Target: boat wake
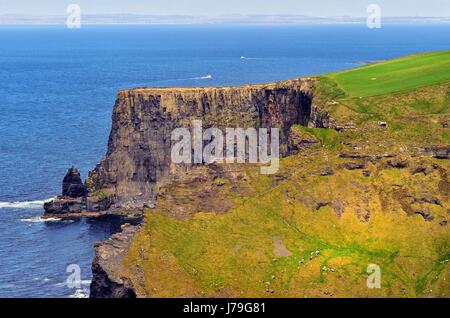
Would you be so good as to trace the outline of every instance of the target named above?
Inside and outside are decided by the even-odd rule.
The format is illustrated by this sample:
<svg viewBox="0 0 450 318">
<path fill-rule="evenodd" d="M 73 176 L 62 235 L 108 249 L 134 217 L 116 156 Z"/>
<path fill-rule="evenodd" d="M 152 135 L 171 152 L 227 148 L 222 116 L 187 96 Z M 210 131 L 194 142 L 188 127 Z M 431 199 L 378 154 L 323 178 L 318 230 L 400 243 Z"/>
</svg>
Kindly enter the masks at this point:
<svg viewBox="0 0 450 318">
<path fill-rule="evenodd" d="M 209 74 L 208 75 L 196 77 L 187 78 L 183 78 L 173 79 L 157 81 L 158 83 L 165 82 L 183 81 L 192 80 L 206 80 L 213 79 L 213 76 Z"/>
<path fill-rule="evenodd" d="M 190 79 L 197 80 L 202 80 L 211 79 L 213 78 L 212 75 L 205 75 L 207 76 L 195 77 Z"/>
<path fill-rule="evenodd" d="M 251 57 L 241 56 L 240 59 L 243 60 L 255 60 L 259 58 L 257 58 Z"/>
</svg>

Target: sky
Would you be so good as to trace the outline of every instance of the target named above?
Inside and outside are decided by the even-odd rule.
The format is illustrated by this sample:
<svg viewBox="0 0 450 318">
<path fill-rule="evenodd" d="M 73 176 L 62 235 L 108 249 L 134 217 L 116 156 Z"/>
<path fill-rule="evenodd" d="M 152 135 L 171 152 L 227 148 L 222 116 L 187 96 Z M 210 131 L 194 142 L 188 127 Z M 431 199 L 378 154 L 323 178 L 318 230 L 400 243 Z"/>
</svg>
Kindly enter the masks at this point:
<svg viewBox="0 0 450 318">
<path fill-rule="evenodd" d="M 289 14 L 324 17 L 333 16 L 346 16 L 361 17 L 367 15 L 366 11 L 369 4 L 380 4 L 384 16 L 450 17 L 450 0 L 0 0 L 0 14 L 55 15 L 64 15 L 69 4 L 79 4 L 83 14 L 135 14 L 158 15 L 192 15 L 213 16 L 235 14 L 261 14 L 266 15 Z"/>
</svg>

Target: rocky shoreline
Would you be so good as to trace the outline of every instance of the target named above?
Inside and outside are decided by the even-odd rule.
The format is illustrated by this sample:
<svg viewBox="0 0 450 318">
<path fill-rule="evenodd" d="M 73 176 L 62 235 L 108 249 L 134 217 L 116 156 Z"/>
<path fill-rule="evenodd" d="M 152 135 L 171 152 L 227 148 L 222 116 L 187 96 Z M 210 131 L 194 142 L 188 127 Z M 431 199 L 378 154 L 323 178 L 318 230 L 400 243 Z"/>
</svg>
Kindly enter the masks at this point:
<svg viewBox="0 0 450 318">
<path fill-rule="evenodd" d="M 110 204 L 105 204 L 104 200 L 97 201 L 90 194 L 87 187 L 82 183 L 79 171 L 74 166 L 68 169 L 62 183 L 62 195 L 44 204 L 44 208 L 45 212 L 41 219 L 60 219 L 64 220 L 85 218 L 94 219 L 110 217 L 119 217 L 120 231 L 113 234 L 107 241 L 97 242 L 94 246 L 95 255 L 92 264 L 92 272 L 93 276 L 90 288 L 90 298 L 136 298 L 136 293 L 127 280 L 117 276 L 115 268 L 119 268 L 123 257 L 137 232 L 142 221 L 142 217 L 143 213 L 142 209 L 133 211 L 118 209 L 110 209 Z"/>
</svg>

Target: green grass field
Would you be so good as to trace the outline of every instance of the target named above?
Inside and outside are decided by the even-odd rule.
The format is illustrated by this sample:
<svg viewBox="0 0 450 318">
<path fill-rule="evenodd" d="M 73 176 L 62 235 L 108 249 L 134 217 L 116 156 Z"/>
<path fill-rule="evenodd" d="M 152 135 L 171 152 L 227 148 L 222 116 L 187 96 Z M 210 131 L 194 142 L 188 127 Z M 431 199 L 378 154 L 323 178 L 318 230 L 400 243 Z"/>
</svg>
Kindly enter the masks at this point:
<svg viewBox="0 0 450 318">
<path fill-rule="evenodd" d="M 419 54 L 369 65 L 346 71 L 323 76 L 334 81 L 345 92 L 347 97 L 365 97 L 405 91 L 421 87 L 448 82 L 450 81 L 450 51 L 440 51 L 431 53 Z"/>
</svg>

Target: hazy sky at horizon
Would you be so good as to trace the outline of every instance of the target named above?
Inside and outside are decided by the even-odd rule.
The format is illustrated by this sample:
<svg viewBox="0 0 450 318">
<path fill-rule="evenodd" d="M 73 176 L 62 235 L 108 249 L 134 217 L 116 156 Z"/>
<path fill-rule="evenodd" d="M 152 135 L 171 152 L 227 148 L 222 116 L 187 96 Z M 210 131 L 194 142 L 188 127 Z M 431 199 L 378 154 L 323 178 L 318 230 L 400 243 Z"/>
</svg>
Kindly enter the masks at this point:
<svg viewBox="0 0 450 318">
<path fill-rule="evenodd" d="M 54 15 L 66 14 L 67 5 L 72 3 L 80 5 L 83 14 L 123 14 L 127 13 L 155 15 L 205 15 L 248 14 L 292 14 L 316 16 L 366 16 L 366 10 L 368 5 L 373 3 L 381 5 L 383 16 L 450 16 L 450 0 L 324 0 L 281 0 L 275 1 L 259 0 L 125 0 L 0 0 L 0 14 L 21 14 Z"/>
</svg>

